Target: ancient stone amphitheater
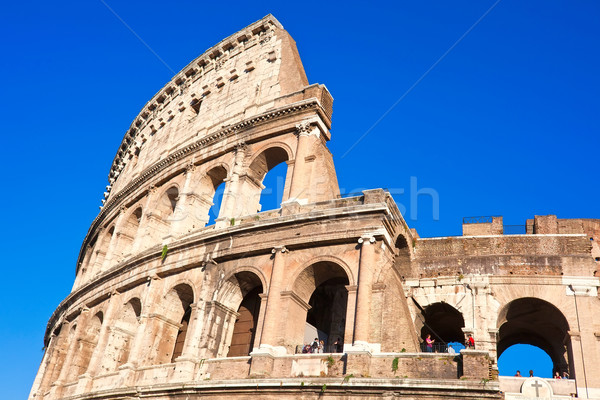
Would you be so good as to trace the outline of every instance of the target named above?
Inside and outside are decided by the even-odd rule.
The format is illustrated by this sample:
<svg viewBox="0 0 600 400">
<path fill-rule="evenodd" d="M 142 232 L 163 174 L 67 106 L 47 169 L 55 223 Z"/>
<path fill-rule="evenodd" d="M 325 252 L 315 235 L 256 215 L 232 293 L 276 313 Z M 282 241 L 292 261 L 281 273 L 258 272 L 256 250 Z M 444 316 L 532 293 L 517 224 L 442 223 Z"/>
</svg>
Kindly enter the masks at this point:
<svg viewBox="0 0 600 400">
<path fill-rule="evenodd" d="M 273 16 L 267 16 L 215 45 L 182 70 L 146 104 L 127 131 L 112 165 L 104 204 L 82 244 L 73 290 L 51 316 L 44 339 L 46 350 L 29 399 L 80 399 L 327 398 L 481 399 L 490 398 L 600 398 L 600 310 L 598 269 L 600 220 L 564 220 L 541 215 L 527 221 L 524 234 L 506 235 L 500 217 L 464 220 L 462 237 L 421 238 L 408 227 L 389 193 L 377 188 L 353 197 L 340 196 L 332 157 L 326 145 L 330 138 L 332 97 L 324 85 L 309 84 L 293 40 Z M 497 359 L 504 350 L 516 343 L 532 344 L 546 351 L 558 373 L 568 372 L 570 379 L 498 377 Z M 280 209 L 261 212 L 260 197 L 266 173 L 280 163 L 288 166 Z M 208 221 L 216 190 L 223 182 L 226 186 L 217 219 Z M 302 346 L 316 337 L 324 341 L 323 353 L 301 353 Z M 470 333 L 476 340 L 475 349 L 454 348 L 449 343 L 463 342 Z M 422 342 L 428 333 L 436 340 L 435 353 L 423 352 Z"/>
</svg>

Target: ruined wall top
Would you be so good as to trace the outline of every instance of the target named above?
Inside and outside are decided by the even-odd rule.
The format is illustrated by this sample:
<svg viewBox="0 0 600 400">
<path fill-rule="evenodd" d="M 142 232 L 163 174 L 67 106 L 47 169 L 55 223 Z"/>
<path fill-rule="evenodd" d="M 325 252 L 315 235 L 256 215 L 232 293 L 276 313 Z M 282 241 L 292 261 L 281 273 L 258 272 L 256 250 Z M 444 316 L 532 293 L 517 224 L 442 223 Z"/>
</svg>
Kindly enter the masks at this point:
<svg viewBox="0 0 600 400">
<path fill-rule="evenodd" d="M 112 164 L 104 202 L 151 166 L 178 150 L 229 126 L 298 99 L 289 95 L 307 87 L 308 83 L 295 43 L 279 22 L 271 14 L 232 35 L 210 48 L 180 71 L 144 106 L 127 131 Z"/>
</svg>

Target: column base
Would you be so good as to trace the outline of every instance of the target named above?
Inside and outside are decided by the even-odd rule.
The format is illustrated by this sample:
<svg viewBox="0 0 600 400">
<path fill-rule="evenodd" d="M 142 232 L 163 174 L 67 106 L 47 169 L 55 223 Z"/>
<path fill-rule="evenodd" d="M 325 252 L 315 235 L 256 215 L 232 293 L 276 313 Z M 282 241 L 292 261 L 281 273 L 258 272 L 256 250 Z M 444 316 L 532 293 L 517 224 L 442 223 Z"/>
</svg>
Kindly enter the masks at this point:
<svg viewBox="0 0 600 400">
<path fill-rule="evenodd" d="M 363 341 L 356 341 L 352 344 L 344 344 L 344 353 L 351 352 L 367 352 L 371 354 L 376 354 L 381 352 L 381 343 L 370 343 Z"/>
</svg>

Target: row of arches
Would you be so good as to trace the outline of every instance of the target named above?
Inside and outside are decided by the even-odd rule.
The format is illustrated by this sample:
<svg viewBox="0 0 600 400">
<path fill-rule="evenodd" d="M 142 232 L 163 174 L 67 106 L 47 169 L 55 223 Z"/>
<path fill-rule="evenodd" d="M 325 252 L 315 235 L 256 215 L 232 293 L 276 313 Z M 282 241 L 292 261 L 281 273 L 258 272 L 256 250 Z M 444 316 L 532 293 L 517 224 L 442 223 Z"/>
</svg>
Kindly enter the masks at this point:
<svg viewBox="0 0 600 400">
<path fill-rule="evenodd" d="M 242 268 L 218 283 L 210 300 L 200 300 L 192 283 L 179 283 L 168 289 L 158 302 L 147 301 L 144 305 L 142 298 L 154 298 L 142 292 L 130 298 L 117 293 L 115 299 L 82 313 L 71 322 L 64 324 L 55 331 L 50 346 L 50 363 L 44 374 L 42 389 L 47 389 L 54 382 L 69 384 L 84 374 L 92 376 L 114 373 L 127 364 L 138 366 L 162 365 L 176 362 L 180 357 L 211 358 L 248 356 L 259 344 L 264 316 L 265 292 L 265 281 L 260 272 Z M 330 350 L 337 339 L 344 341 L 348 298 L 347 287 L 351 281 L 346 268 L 329 261 L 321 261 L 306 267 L 297 277 L 292 287 L 296 297 L 307 304 L 301 316 L 294 312 L 293 317 L 304 320 L 292 334 L 291 342 L 300 346 L 315 337 L 325 342 Z M 153 290 L 151 283 L 148 290 Z"/>
<path fill-rule="evenodd" d="M 161 243 L 167 235 L 178 236 L 215 223 L 220 218 L 225 226 L 230 226 L 236 217 L 280 207 L 282 202 L 287 197 L 290 173 L 288 163 L 292 156 L 291 150 L 287 146 L 273 145 L 261 151 L 257 155 L 246 162 L 242 150 L 241 165 L 218 164 L 203 170 L 197 170 L 193 167 L 162 184 L 161 189 L 148 193 L 124 209 L 107 223 L 89 240 L 80 270 L 84 277 L 80 281 L 106 270 L 127 256 L 154 244 Z"/>
<path fill-rule="evenodd" d="M 568 322 L 560 310 L 547 301 L 537 298 L 521 298 L 512 301 L 502 308 L 498 316 L 497 352 L 499 369 L 501 374 L 510 375 L 514 374 L 513 368 L 514 362 L 523 362 L 526 358 L 523 353 L 518 361 L 509 349 L 515 349 L 522 352 L 528 351 L 524 344 L 538 349 L 537 353 L 546 354 L 544 358 L 548 360 L 544 367 L 544 371 L 537 371 L 541 376 L 552 377 L 555 372 L 566 373 L 573 378 L 574 374 L 569 326 Z M 438 342 L 436 348 L 440 351 L 445 351 L 449 345 L 460 348 L 465 341 L 465 322 L 461 313 L 451 305 L 443 302 L 437 302 L 424 307 L 417 306 L 420 310 L 415 323 L 420 332 L 420 336 L 423 342 L 428 335 Z M 505 351 L 507 356 L 503 357 Z"/>
</svg>

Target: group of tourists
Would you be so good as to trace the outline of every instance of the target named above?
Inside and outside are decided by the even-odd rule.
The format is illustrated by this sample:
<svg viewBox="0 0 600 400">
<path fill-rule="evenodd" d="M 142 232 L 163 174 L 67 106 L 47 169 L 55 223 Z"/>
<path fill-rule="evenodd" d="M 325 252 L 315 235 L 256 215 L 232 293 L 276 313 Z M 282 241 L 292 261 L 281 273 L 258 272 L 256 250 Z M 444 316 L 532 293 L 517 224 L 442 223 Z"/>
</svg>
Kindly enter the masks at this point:
<svg viewBox="0 0 600 400">
<path fill-rule="evenodd" d="M 565 370 L 561 375 L 559 371 L 555 371 L 553 379 L 569 379 L 569 376 L 567 372 Z M 513 376 L 518 377 L 522 377 L 520 370 L 517 370 L 515 375 Z M 533 370 L 529 370 L 529 377 L 534 377 L 534 373 Z"/>
<path fill-rule="evenodd" d="M 427 352 L 433 352 L 433 345 L 436 339 L 432 339 L 430 334 L 428 334 L 425 339 L 425 345 L 426 343 L 425 350 Z M 475 342 L 473 336 L 469 334 L 467 339 L 465 342 L 465 348 L 469 349 L 474 349 L 475 347 Z M 447 351 L 450 353 L 454 353 L 455 351 L 451 346 L 447 346 Z"/>
<path fill-rule="evenodd" d="M 308 344 L 304 345 L 302 349 L 302 353 L 325 353 L 325 341 L 315 338 L 313 342 Z M 343 341 L 339 336 L 335 342 L 334 341 L 333 347 L 333 351 L 337 353 L 343 353 Z"/>
</svg>

